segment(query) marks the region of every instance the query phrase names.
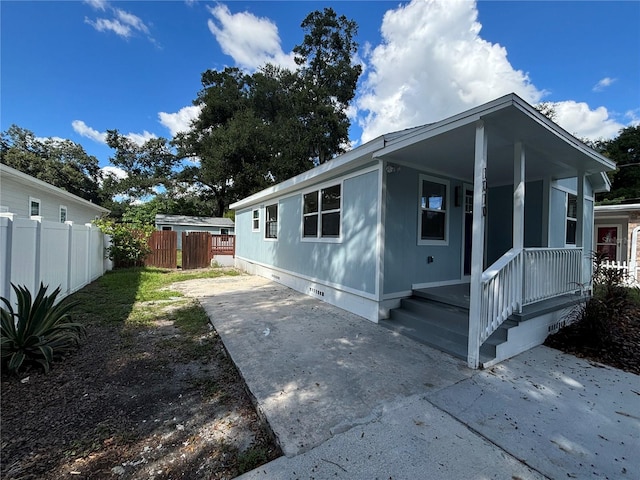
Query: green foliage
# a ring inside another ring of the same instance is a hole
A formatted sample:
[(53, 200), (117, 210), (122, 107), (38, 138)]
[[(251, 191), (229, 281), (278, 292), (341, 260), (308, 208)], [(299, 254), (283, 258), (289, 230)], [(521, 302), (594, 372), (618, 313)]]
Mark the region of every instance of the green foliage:
[(251, 75), (234, 68), (226, 68), (222, 71), (208, 70), (202, 74), (202, 89), (193, 103), (201, 107), (200, 115), (193, 123), (191, 131), (179, 134), (173, 141), (180, 158), (198, 158), (201, 163), (185, 167), (177, 176), (176, 182), (192, 186), (202, 186), (201, 194), (215, 205), (215, 216), (222, 216), (230, 203), (327, 161), (343, 151), (348, 141), (349, 122), (346, 111), (354, 95), (361, 68), (352, 62), (358, 47), (354, 39), (357, 30), (356, 23), (338, 15), (330, 8), (311, 13), (300, 25), (306, 33), (302, 44), (294, 49), (298, 69), (294, 72), (267, 64)]
[(615, 161), (617, 165), (617, 169), (609, 174), (612, 181), (612, 187), (610, 192), (603, 196), (603, 200), (607, 203), (624, 203), (640, 201), (640, 126), (631, 126), (621, 130), (618, 136), (614, 139), (609, 141), (599, 142), (598, 149), (606, 156)]
[(95, 221), (100, 230), (111, 237), (111, 244), (107, 251), (107, 255), (114, 263), (114, 268), (124, 268), (143, 265), (145, 257), (151, 252), (149, 245), (149, 239), (154, 229), (153, 225), (137, 223), (118, 223), (110, 219), (102, 218)]
[(13, 125), (6, 131), (1, 133), (0, 152), (0, 161), (5, 164), (22, 172), (58, 187), (87, 200), (97, 203), (102, 203), (106, 198), (100, 186), (101, 176), (98, 159), (86, 153), (81, 145), (68, 140), (49, 138), (44, 139), (38, 138), (30, 131)]
[(104, 176), (104, 188), (111, 195), (123, 195), (130, 198), (143, 198), (150, 195), (154, 195), (156, 187), (161, 186), (169, 190), (173, 184), (173, 169), (179, 164), (180, 160), (175, 154), (168, 140), (164, 138), (150, 138), (144, 144), (140, 145), (115, 130), (107, 130), (106, 142), (116, 153), (110, 160), (111, 164), (123, 170), (128, 174), (125, 178), (117, 178), (113, 176)]
[(12, 285), (17, 297), (17, 313), (8, 299), (0, 298), (6, 306), (0, 309), (1, 321), (1, 352), (2, 364), (12, 373), (16, 373), (24, 363), (35, 363), (41, 365), (46, 373), (54, 359), (67, 352), (78, 344), (79, 340), (85, 333), (85, 327), (81, 324), (70, 321), (69, 311), (76, 306), (76, 303), (55, 303), (61, 288), (56, 288), (51, 294), (47, 294), (48, 287), (41, 284), (38, 292), (34, 299), (26, 287)]
[(623, 271), (604, 267), (605, 256), (595, 254), (593, 258), (594, 267), (593, 278), (593, 296), (575, 311), (573, 320), (577, 322), (575, 331), (579, 343), (590, 348), (598, 349), (608, 345), (615, 332), (613, 330), (617, 322), (615, 320), (621, 316), (630, 305), (630, 299), (629, 288), (624, 285), (625, 277)]

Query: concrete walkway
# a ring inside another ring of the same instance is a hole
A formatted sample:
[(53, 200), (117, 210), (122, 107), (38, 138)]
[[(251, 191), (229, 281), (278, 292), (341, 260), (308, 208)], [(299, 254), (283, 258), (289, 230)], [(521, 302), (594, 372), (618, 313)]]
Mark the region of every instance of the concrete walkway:
[(384, 329), (368, 321), (260, 277), (244, 276), (182, 282), (177, 288), (200, 300), (285, 452), (284, 456), (239, 478), (244, 479), (316, 479), (333, 478), (356, 479), (435, 479), (640, 478), (640, 378), (635, 375), (599, 366), (542, 346), (485, 371), (471, 371), (462, 361)]

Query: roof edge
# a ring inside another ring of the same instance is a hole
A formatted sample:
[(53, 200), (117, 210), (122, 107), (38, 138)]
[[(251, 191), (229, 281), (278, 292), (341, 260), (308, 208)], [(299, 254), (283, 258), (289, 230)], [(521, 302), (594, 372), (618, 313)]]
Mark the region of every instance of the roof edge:
[(105, 213), (110, 213), (110, 210), (97, 204), (82, 198), (67, 191), (36, 178), (7, 165), (4, 164), (0, 164), (0, 173), (3, 175), (8, 175), (16, 178), (20, 181), (26, 181), (35, 185), (46, 189), (51, 192), (73, 200), (85, 205), (95, 208)]

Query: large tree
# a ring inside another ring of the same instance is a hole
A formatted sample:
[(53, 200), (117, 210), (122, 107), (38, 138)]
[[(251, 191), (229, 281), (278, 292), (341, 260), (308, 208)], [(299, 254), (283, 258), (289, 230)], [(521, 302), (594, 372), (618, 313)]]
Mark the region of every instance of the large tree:
[(193, 104), (201, 106), (201, 113), (189, 132), (178, 135), (174, 140), (180, 157), (191, 157), (196, 163), (178, 174), (178, 179), (184, 182), (192, 181), (202, 185), (207, 195), (216, 201), (216, 215), (222, 215), (231, 202), (318, 165), (343, 152), (348, 142), (349, 121), (346, 115), (347, 104), (353, 99), (361, 67), (352, 63), (358, 46), (354, 40), (356, 24), (328, 8), (321, 12), (313, 12), (301, 24), (306, 33), (303, 43), (294, 49), (299, 68), (294, 72), (267, 64), (251, 75), (234, 68), (227, 68), (222, 71), (208, 70), (202, 74), (202, 88)]
[(22, 172), (46, 182), (92, 202), (102, 204), (106, 199), (101, 190), (101, 174), (98, 158), (87, 154), (82, 146), (69, 140), (50, 138), (37, 138), (33, 132), (13, 124), (7, 131), (1, 133), (0, 152), (0, 161), (5, 164)]
[(609, 141), (601, 142), (598, 145), (603, 154), (615, 161), (617, 165), (617, 169), (609, 175), (612, 180), (612, 187), (610, 192), (605, 195), (605, 199), (610, 202), (640, 202), (640, 126), (631, 126), (622, 129), (616, 138)]

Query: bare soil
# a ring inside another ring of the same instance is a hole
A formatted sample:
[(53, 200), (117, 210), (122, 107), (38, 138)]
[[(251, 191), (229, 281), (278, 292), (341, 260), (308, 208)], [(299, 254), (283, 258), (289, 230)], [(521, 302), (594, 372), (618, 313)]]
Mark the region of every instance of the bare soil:
[(149, 325), (123, 329), (121, 325), (89, 324), (86, 338), (79, 349), (61, 362), (56, 362), (48, 375), (35, 368), (12, 378), (3, 373), (1, 381), (1, 478), (6, 479), (229, 479), (280, 456), (281, 452), (267, 424), (258, 415), (242, 380), (215, 330), (211, 326), (196, 334), (183, 333), (168, 316)]

